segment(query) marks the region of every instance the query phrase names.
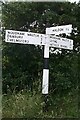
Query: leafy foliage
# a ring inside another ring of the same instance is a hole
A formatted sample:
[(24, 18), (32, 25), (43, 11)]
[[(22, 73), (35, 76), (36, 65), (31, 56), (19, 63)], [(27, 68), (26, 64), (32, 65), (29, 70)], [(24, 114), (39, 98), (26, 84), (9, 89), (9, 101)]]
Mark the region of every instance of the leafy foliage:
[(25, 118), (29, 119), (32, 118), (36, 118), (34, 119), (38, 118), (43, 119), (41, 118), (46, 118), (50, 119), (48, 118), (65, 117), (73, 117), (77, 118), (78, 116), (78, 111), (77, 94), (77, 90), (73, 89), (75, 90), (71, 91), (66, 95), (64, 93), (64, 96), (60, 96), (58, 92), (55, 96), (55, 93), (54, 96), (50, 96), (49, 98), (48, 105), (49, 103), (48, 111), (44, 112), (43, 113), (43, 108), (45, 104), (43, 100), (43, 98), (41, 94), (35, 94), (35, 92), (32, 96), (31, 93), (29, 93), (24, 91), (23, 90), (21, 94), (20, 91), (18, 94), (6, 95), (8, 96), (4, 95), (3, 98), (3, 102), (2, 100), (3, 108), (3, 113), (2, 117), (5, 118), (22, 118), (26, 119)]

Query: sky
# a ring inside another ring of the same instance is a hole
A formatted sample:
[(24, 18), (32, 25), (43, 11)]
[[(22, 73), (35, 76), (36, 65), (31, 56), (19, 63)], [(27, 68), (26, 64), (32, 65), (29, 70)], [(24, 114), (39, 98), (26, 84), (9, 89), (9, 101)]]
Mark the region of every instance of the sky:
[(77, 4), (79, 1), (80, 0), (69, 0), (67, 1), (74, 2), (76, 1)]
[(57, 2), (62, 1), (68, 1), (73, 3), (74, 2), (78, 3), (80, 0), (0, 0), (1, 1), (4, 3), (6, 2), (4, 1), (59, 1)]

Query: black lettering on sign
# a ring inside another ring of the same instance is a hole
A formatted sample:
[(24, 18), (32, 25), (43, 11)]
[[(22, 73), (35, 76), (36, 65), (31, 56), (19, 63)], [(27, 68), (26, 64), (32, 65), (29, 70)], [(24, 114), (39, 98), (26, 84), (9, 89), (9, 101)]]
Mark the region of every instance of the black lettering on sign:
[(39, 35), (37, 34), (33, 34), (29, 33), (26, 35), (34, 37), (39, 37)]
[(53, 29), (54, 33), (56, 30), (57, 29)]
[(14, 41), (14, 39), (10, 39), (10, 41)]
[(9, 41), (9, 39), (6, 40)]
[(58, 28), (58, 31), (63, 31), (63, 28)]
[(9, 34), (10, 34), (9, 30), (8, 33)]
[(24, 35), (26, 33), (20, 33), (20, 35)]
[(59, 28), (57, 29), (53, 29), (54, 33), (55, 32), (63, 31), (63, 28)]
[(62, 41), (66, 41), (67, 40), (62, 38)]
[(16, 43), (17, 42), (20, 40), (16, 39)]
[(68, 30), (70, 29), (66, 28), (67, 31), (70, 31)]
[(18, 32), (8, 31), (8, 34), (20, 35), (24, 35), (26, 33)]
[(60, 40), (62, 38), (51, 36), (50, 37), (50, 38), (58, 40)]
[(50, 42), (55, 43), (53, 42), (57, 43), (58, 42), (54, 40), (50, 40)]
[(24, 41), (20, 39), (16, 39), (16, 42), (22, 42)]
[(19, 36), (15, 35), (9, 35), (6, 37), (15, 38), (23, 38), (23, 36), (17, 35)]
[(29, 44), (29, 40), (24, 40), (24, 43)]
[(59, 45), (62, 47), (68, 48), (66, 47), (68, 46), (63, 45)]
[(60, 40), (60, 38), (56, 37), (55, 38), (56, 40)]
[(57, 44), (51, 43), (50, 45), (54, 47), (59, 47), (59, 44)]

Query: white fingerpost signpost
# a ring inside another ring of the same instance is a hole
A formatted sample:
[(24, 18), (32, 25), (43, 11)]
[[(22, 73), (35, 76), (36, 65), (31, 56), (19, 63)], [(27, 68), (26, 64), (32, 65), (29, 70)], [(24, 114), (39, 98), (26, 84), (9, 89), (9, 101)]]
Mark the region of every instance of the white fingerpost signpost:
[(44, 34), (29, 32), (18, 31), (12, 30), (6, 30), (5, 38), (5, 42), (13, 43), (24, 44), (40, 45), (43, 45), (44, 47), (44, 66), (43, 73), (42, 88), (42, 94), (48, 94), (49, 84), (49, 47), (61, 48), (64, 49), (73, 50), (73, 40), (61, 37), (59, 37), (55, 36), (63, 33), (67, 34), (65, 33), (71, 33), (72, 29), (72, 25), (65, 25), (63, 26), (58, 26), (54, 27), (46, 28), (46, 34)]

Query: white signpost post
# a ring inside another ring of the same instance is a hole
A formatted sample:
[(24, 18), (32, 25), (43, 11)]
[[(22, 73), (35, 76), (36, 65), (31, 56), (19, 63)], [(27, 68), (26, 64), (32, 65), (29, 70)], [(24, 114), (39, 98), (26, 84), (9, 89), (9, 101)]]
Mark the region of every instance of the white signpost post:
[(63, 38), (51, 35), (49, 34), (56, 34), (54, 35), (64, 33), (70, 33), (72, 30), (72, 25), (66, 25), (64, 26), (60, 26), (48, 28), (46, 28), (46, 34), (42, 34), (30, 32), (17, 31), (13, 30), (6, 30), (5, 38), (5, 42), (15, 43), (24, 44), (40, 45), (44, 45), (44, 65), (43, 74), (42, 89), (42, 94), (48, 94), (49, 78), (49, 67), (48, 63), (49, 59), (49, 47), (52, 47), (66, 49), (73, 50), (73, 40), (65, 38)]

